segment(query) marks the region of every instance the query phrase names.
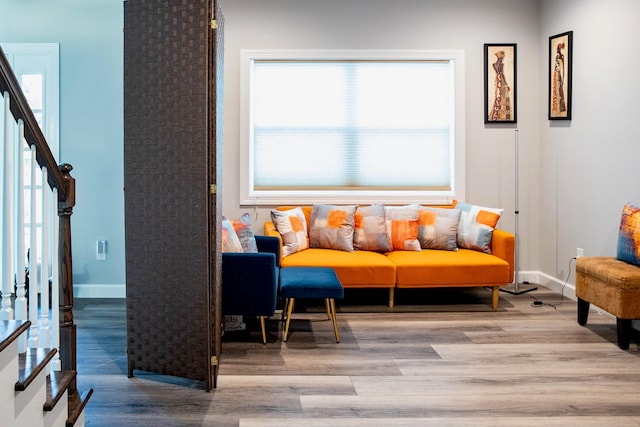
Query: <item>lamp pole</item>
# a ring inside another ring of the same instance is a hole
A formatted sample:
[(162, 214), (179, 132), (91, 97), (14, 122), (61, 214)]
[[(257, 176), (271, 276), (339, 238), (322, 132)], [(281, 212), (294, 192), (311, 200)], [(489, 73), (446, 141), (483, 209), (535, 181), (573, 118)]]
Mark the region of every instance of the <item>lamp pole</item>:
[(519, 261), (519, 182), (519, 131), (517, 128), (515, 131), (515, 201), (514, 205), (515, 223), (515, 239), (514, 274), (514, 281), (511, 285), (501, 288), (502, 291), (517, 295), (536, 290), (538, 287), (533, 286), (527, 282), (519, 283), (518, 275)]

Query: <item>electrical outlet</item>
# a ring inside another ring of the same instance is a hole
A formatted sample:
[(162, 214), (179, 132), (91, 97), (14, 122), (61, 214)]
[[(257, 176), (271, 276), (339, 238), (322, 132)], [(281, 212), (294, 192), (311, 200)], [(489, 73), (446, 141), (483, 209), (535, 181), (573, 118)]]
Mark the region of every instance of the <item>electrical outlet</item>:
[(107, 259), (107, 241), (105, 240), (98, 240), (96, 243), (96, 260), (98, 260), (103, 261)]
[(582, 248), (576, 248), (576, 258), (579, 258), (584, 256), (584, 252)]

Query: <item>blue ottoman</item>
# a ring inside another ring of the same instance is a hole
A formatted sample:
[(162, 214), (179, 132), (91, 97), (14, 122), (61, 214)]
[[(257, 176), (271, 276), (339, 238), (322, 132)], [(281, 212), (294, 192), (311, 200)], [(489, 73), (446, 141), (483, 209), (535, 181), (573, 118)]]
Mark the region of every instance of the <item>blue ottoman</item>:
[(342, 299), (344, 293), (342, 285), (335, 272), (332, 268), (318, 267), (287, 267), (280, 270), (280, 296), (285, 299), (286, 322), (283, 339), (286, 343), (291, 316), (296, 298), (320, 298), (325, 300), (325, 307), (327, 312), (328, 318), (333, 321), (336, 342), (339, 342), (339, 334), (336, 317), (335, 308), (335, 299)]

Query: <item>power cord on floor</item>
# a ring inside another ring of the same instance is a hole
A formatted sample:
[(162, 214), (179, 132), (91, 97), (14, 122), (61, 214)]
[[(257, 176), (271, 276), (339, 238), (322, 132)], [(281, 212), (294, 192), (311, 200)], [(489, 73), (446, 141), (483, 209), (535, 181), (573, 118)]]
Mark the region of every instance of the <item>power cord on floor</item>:
[(561, 295), (559, 303), (546, 303), (541, 300), (539, 300), (533, 296), (529, 295), (534, 300), (531, 305), (534, 307), (550, 306), (557, 310), (557, 306), (562, 305), (564, 300), (564, 290), (567, 284), (571, 274), (572, 268), (572, 264), (576, 259), (576, 257), (572, 257), (569, 262), (569, 271), (567, 275), (566, 279), (561, 289)]

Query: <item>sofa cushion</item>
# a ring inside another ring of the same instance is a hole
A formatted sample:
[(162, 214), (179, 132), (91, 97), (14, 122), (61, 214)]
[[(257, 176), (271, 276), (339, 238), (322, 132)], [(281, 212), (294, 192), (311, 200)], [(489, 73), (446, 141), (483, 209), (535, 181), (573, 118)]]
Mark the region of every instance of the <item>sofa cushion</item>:
[(271, 216), (272, 220), (277, 230), (282, 237), (283, 247), (282, 256), (285, 257), (308, 248), (309, 246), (307, 231), (307, 223), (304, 214), (300, 206), (292, 209), (283, 211), (277, 210), (271, 210)]
[(366, 206), (359, 206), (355, 212), (354, 223), (354, 248), (357, 249), (378, 252), (387, 252), (391, 250), (391, 243), (386, 229), (385, 212), (384, 205), (380, 204)]
[(465, 249), (460, 249), (456, 252), (450, 251), (426, 250), (421, 252), (399, 251), (390, 252), (386, 256), (396, 265), (397, 287), (427, 287), (434, 286), (505, 285), (510, 282), (510, 267), (508, 262), (496, 256), (473, 250)]
[(223, 252), (243, 252), (243, 248), (236, 232), (230, 220), (223, 216), (221, 223), (221, 241), (222, 239), (221, 250)]
[(309, 248), (315, 248), (336, 249), (351, 252), (354, 250), (353, 242), (354, 228), (354, 216), (357, 206), (313, 205), (309, 233)]
[(258, 251), (254, 233), (253, 234), (251, 219), (249, 213), (244, 213), (240, 218), (236, 219), (229, 219), (237, 235), (242, 246), (243, 252), (248, 253), (257, 253)]
[(464, 248), (471, 249), (487, 253), (491, 253), (491, 244), (492, 234), (504, 209), (491, 208), (478, 206), (466, 203), (458, 203), (455, 207), (461, 210), (461, 215), (458, 227), (457, 243), (459, 247)]
[(312, 248), (291, 255), (282, 259), (282, 268), (293, 267), (330, 267), (334, 269), (344, 287), (377, 288), (375, 287), (390, 288), (394, 287), (396, 280), (396, 266), (384, 255), (376, 252), (355, 250), (354, 252), (348, 252), (329, 249)]
[(422, 249), (433, 249), (454, 251), (457, 250), (457, 233), (461, 212), (459, 209), (451, 209), (437, 208), (421, 206), (419, 209), (419, 218), (418, 222), (419, 228), (419, 233), (418, 237)]
[(387, 231), (391, 244), (393, 250), (421, 251), (420, 243), (418, 239), (418, 211), (419, 205), (415, 205), (397, 206), (385, 206), (385, 218)]
[(640, 266), (640, 208), (627, 203), (623, 208), (619, 230), (617, 248), (617, 259), (623, 261)]

